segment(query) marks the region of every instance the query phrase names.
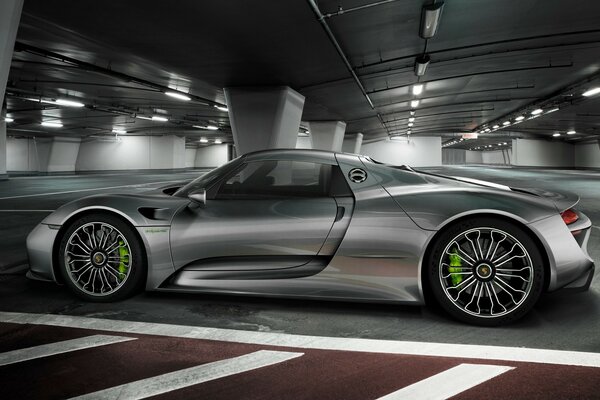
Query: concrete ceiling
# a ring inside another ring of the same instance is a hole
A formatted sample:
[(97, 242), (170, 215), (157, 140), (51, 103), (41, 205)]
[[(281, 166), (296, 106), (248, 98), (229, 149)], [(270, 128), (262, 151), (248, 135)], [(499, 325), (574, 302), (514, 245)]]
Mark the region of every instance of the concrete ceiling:
[[(600, 135), (600, 97), (585, 99), (580, 94), (587, 88), (600, 85), (600, 3), (596, 1), (532, 0), (474, 1), (446, 0), (437, 36), (427, 41), (419, 37), (421, 8), (432, 1), (396, 0), (318, 0), (316, 4), (367, 94), (361, 91), (307, 0), (269, 0), (253, 1), (181, 0), (167, 3), (155, 0), (136, 0), (104, 2), (85, 0), (26, 0), (7, 88), (8, 113), (15, 121), (9, 125), (9, 135), (43, 136), (56, 134), (52, 129), (40, 126), (41, 120), (58, 119), (64, 124), (60, 135), (87, 136), (111, 134), (114, 127), (127, 129), (128, 134), (178, 134), (195, 143), (200, 137), (231, 139), (228, 115), (213, 106), (224, 103), (223, 87), (288, 85), (307, 97), (302, 120), (347, 120), (347, 132), (363, 132), (366, 141), (406, 132), (412, 96), (410, 89), (418, 80), (413, 71), (415, 57), (427, 52), (432, 59), (425, 75), (419, 81), (424, 85), (411, 134), (444, 136), (448, 140), (465, 132), (473, 132), (541, 106), (546, 110), (559, 105), (561, 110), (485, 135), (504, 136), (541, 136), (551, 138), (556, 131), (563, 134), (553, 140), (586, 140)], [(87, 105), (76, 109), (38, 101), (69, 96)], [(170, 87), (193, 95), (189, 102), (172, 99), (162, 92)], [(171, 121), (164, 123), (135, 118), (164, 113)], [(219, 125), (220, 131), (206, 131), (192, 126)], [(457, 146), (475, 147), (476, 140)], [(571, 129), (578, 131), (574, 136), (564, 134)]]

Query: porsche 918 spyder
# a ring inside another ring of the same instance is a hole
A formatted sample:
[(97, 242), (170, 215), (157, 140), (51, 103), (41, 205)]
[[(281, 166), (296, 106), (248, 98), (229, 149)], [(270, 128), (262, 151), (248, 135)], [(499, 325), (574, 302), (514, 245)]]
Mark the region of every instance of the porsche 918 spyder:
[(564, 288), (589, 289), (595, 266), (586, 249), (592, 222), (582, 213), (573, 209), (579, 199), (576, 195), (514, 188), (476, 180), (443, 176), (414, 170), (410, 167), (384, 165), (364, 156), (313, 150), (278, 149), (245, 154), (183, 186), (167, 187), (141, 194), (109, 194), (86, 197), (64, 205), (44, 219), (28, 236), (29, 278), (61, 282), (84, 300), (109, 302), (123, 299), (141, 290), (236, 294), (350, 301), (423, 304), (426, 298), (436, 302), (453, 317), (469, 323), (492, 326), (514, 321), (530, 311), (542, 292)]

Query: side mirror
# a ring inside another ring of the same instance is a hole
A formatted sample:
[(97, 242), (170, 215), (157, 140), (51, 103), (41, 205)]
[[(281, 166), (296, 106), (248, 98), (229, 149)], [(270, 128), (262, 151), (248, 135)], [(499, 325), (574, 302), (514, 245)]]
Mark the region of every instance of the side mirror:
[(193, 202), (200, 205), (205, 205), (206, 203), (206, 192), (205, 188), (200, 190), (196, 191), (188, 195), (188, 198)]

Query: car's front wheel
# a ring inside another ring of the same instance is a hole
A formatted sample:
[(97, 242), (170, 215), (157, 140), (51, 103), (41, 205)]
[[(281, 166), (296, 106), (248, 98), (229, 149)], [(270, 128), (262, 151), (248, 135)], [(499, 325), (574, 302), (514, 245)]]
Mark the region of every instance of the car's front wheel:
[(503, 220), (485, 217), (466, 220), (457, 223), (442, 233), (435, 243), (429, 259), (429, 280), (433, 294), (443, 309), (456, 318), (468, 323), (486, 326), (498, 326), (515, 321), (531, 310), (542, 292), (544, 281), (543, 259), (536, 245), (528, 234), (516, 225)]
[(58, 259), (64, 282), (74, 293), (85, 300), (100, 302), (107, 302), (120, 300), (130, 296), (139, 289), (145, 278), (145, 267), (142, 247), (136, 234), (130, 226), (119, 218), (108, 214), (97, 213), (85, 215), (73, 222), (64, 233), (60, 244)]

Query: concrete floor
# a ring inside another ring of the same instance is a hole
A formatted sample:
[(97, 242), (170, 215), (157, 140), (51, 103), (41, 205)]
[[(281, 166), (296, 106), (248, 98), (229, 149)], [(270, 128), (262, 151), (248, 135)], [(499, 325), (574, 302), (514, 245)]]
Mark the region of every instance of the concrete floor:
[[(423, 307), (270, 299), (247, 297), (143, 293), (121, 303), (103, 304), (84, 303), (72, 296), (65, 288), (52, 284), (29, 281), (23, 275), (22, 265), (26, 263), (24, 243), (27, 232), (51, 211), (63, 203), (85, 195), (109, 191), (138, 192), (174, 181), (193, 178), (198, 172), (171, 174), (127, 175), (86, 175), (67, 177), (41, 177), (15, 178), (0, 184), (0, 272), (0, 303), (0, 311), (9, 311), (64, 314), (134, 321), (141, 321), (325, 336), (372, 338), (417, 341), (482, 344), (600, 352), (600, 279), (597, 272), (591, 290), (585, 293), (559, 292), (545, 295), (531, 313), (516, 324), (500, 328), (482, 328), (469, 326), (453, 321), (435, 309)], [(438, 173), (477, 178), (514, 186), (567, 190), (580, 194), (582, 199), (579, 208), (595, 222), (589, 247), (590, 255), (600, 261), (600, 172), (468, 167), (444, 167), (429, 170)]]

